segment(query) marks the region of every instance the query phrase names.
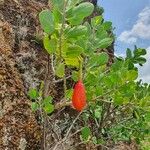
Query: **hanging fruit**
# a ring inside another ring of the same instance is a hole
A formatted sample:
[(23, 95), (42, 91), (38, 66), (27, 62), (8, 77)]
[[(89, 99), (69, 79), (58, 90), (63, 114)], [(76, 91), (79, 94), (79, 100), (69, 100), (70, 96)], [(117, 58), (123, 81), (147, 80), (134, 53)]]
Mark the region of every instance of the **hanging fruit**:
[(79, 111), (81, 111), (85, 108), (86, 104), (86, 94), (84, 85), (82, 81), (83, 80), (79, 80), (75, 85), (72, 98), (72, 104), (75, 109)]

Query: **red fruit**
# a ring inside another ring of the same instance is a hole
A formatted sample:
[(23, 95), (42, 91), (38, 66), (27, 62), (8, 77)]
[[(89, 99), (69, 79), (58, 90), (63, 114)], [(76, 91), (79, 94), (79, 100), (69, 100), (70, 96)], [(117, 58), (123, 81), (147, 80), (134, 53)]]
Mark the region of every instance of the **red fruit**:
[(79, 111), (83, 110), (86, 105), (86, 94), (84, 85), (80, 79), (75, 85), (72, 98), (72, 103), (74, 108)]

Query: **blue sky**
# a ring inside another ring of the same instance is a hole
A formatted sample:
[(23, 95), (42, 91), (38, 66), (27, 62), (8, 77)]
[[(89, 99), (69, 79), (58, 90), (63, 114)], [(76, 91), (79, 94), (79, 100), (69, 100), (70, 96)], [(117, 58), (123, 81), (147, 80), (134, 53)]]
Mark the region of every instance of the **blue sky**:
[(147, 49), (147, 53), (146, 57), (148, 61), (144, 67), (138, 69), (140, 70), (139, 78), (142, 78), (145, 82), (149, 82), (150, 84), (150, 0), (98, 0), (98, 4), (104, 8), (105, 12), (104, 11), (104, 16), (105, 20), (109, 20), (113, 22), (113, 27), (115, 27), (114, 33), (116, 34), (117, 40), (116, 38), (115, 49), (115, 53), (119, 54), (120, 55), (124, 55), (127, 47), (133, 49), (134, 45)]

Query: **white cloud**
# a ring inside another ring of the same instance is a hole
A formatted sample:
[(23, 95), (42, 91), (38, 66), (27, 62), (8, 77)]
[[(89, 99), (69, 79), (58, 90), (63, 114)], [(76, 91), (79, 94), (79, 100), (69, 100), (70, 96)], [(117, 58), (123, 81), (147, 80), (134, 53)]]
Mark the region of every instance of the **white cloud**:
[(139, 79), (142, 79), (144, 83), (145, 82), (150, 83), (150, 47), (147, 48), (147, 53), (145, 57), (147, 60), (147, 62), (141, 67), (139, 67)]
[(135, 26), (134, 24), (131, 30), (129, 30), (122, 32), (118, 38), (119, 41), (131, 44), (131, 43), (135, 43), (137, 40), (138, 39), (150, 39), (150, 6), (145, 7), (141, 12), (140, 12), (138, 16), (138, 21), (137, 19)]

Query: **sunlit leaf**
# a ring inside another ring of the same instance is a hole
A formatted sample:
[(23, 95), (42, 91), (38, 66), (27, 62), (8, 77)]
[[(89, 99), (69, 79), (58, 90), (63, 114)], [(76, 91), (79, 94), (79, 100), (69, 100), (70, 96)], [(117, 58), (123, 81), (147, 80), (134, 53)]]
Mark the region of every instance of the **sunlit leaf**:
[(65, 72), (65, 67), (64, 63), (59, 63), (56, 69), (56, 75), (61, 78), (64, 76)]
[(48, 35), (45, 35), (43, 40), (44, 46), (48, 53), (51, 54), (55, 52), (57, 47), (57, 40), (55, 39), (50, 39)]
[(75, 7), (70, 11), (67, 13), (68, 18), (68, 22), (72, 25), (77, 25), (81, 23), (82, 23), (83, 19), (88, 16), (91, 15), (94, 9), (94, 8), (93, 4), (88, 2), (83, 2), (85, 3), (82, 3)]
[(91, 135), (91, 131), (89, 127), (84, 127), (83, 129), (82, 127), (81, 134), (82, 138), (84, 141), (88, 141), (88, 139), (89, 139)]
[(74, 58), (79, 57), (82, 52), (84, 51), (83, 48), (77, 45), (70, 45), (67, 50), (66, 55), (68, 57)]
[(35, 89), (30, 89), (28, 93), (28, 96), (32, 99), (37, 99), (38, 97), (38, 91)]
[(52, 11), (47, 10), (43, 10), (39, 15), (39, 21), (40, 19), (41, 26), (45, 33), (50, 34), (55, 30), (54, 18), (51, 12)]
[(98, 48), (106, 48), (112, 44), (113, 40), (112, 38), (104, 38), (106, 39), (102, 39), (98, 44)]
[(31, 107), (32, 111), (37, 111), (39, 107), (38, 103), (36, 102), (32, 102)]

